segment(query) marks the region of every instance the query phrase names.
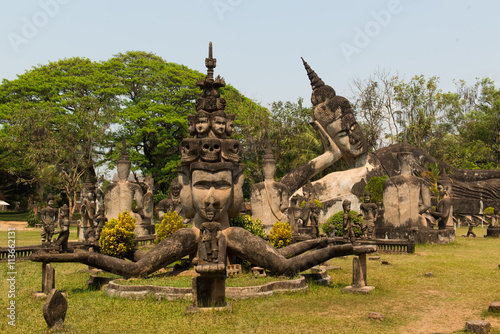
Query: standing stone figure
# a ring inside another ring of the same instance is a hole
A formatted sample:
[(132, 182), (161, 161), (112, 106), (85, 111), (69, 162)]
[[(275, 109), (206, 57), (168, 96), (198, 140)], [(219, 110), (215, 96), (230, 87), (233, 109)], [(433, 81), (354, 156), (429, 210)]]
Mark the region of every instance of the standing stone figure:
[(377, 204), (371, 202), (371, 193), (367, 190), (364, 197), (364, 202), (360, 206), (361, 213), (362, 214), (358, 215), (363, 217), (363, 221), (361, 230), (364, 238), (370, 239), (374, 237), (375, 227), (375, 222), (378, 217), (378, 208)]
[(59, 234), (57, 239), (54, 244), (59, 247), (59, 253), (67, 252), (68, 248), (68, 241), (70, 232), (69, 227), (70, 223), (69, 218), (69, 208), (65, 203), (60, 210), (60, 216), (59, 223), (60, 229), (53, 234)]
[(105, 211), (103, 206), (102, 208), (102, 206), (98, 209), (97, 216), (94, 220), (95, 228), (95, 239), (98, 243), (99, 242), (102, 229), (108, 220), (105, 215)]
[[(118, 181), (111, 184), (107, 187), (104, 199), (104, 203), (106, 211), (106, 216), (109, 220), (113, 218), (118, 218), (119, 214), (125, 211), (129, 211), (130, 215), (136, 218), (136, 226), (142, 224), (142, 219), (139, 213), (142, 213), (143, 207), (143, 192), (140, 185), (129, 181), (128, 180), (131, 168), (131, 164), (126, 149), (126, 145), (124, 141), (121, 155), (117, 163)], [(134, 199), (136, 202), (136, 206), (134, 210), (132, 210)]]
[(145, 235), (154, 234), (154, 226), (152, 225), (154, 212), (154, 199), (153, 192), (154, 180), (151, 175), (147, 175), (144, 179), (144, 182), (146, 189), (145, 193), (143, 197), (143, 209), (141, 213), (142, 222), (140, 224), (136, 224), (136, 232), (140, 235)]
[[(81, 218), (80, 223), (80, 227), (84, 236), (88, 234), (88, 230), (93, 228), (93, 223), (96, 216), (95, 214), (96, 210), (95, 205), (93, 198), (93, 192), (89, 189), (84, 186), (84, 198), (83, 198), (80, 210)], [(87, 237), (84, 238), (87, 240)]]
[(182, 186), (179, 181), (178, 177), (173, 179), (173, 180), (170, 186), (170, 193), (168, 197), (160, 201), (158, 205), (158, 213), (160, 221), (163, 219), (163, 215), (171, 211), (174, 211), (182, 217), (183, 222), (187, 224), (190, 220), (185, 217), (181, 203), (180, 197), (181, 189), (182, 191)]
[(409, 232), (411, 228), (424, 229), (428, 226), (427, 221), (423, 215), (431, 206), (430, 192), (428, 186), (423, 179), (412, 175), (414, 160), (414, 155), (410, 152), (401, 152), (397, 154), (400, 162), (401, 175), (391, 177), (386, 180), (383, 185), (384, 220), (387, 227), (392, 227), (401, 230), (400, 232), (404, 234)]
[(438, 229), (442, 230), (447, 228), (447, 226), (452, 227), (453, 225), (453, 205), (451, 195), (451, 181), (446, 179), (441, 179), (438, 183), (438, 189), (441, 199), (436, 207), (436, 211), (432, 210), (430, 212), (432, 216), (438, 219)]
[(287, 222), (288, 220), (287, 214), (285, 213), (288, 207), (288, 192), (287, 187), (283, 184), (274, 180), (276, 169), (276, 163), (271, 148), (268, 146), (265, 153), (263, 163), (264, 182), (257, 183), (252, 187), (251, 196), (252, 217), (254, 220), (259, 219), (262, 221), (266, 233), (269, 234), (274, 224), (278, 221), (283, 222)]
[(46, 246), (50, 245), (54, 231), (58, 218), (58, 210), (54, 206), (54, 202), (53, 198), (51, 194), (49, 194), (48, 199), (48, 206), (44, 208), (40, 211), (42, 223), (43, 223), (41, 234), (42, 246)]
[(349, 243), (349, 242), (353, 244), (355, 243), (355, 237), (354, 232), (352, 226), (352, 222), (350, 213), (351, 207), (351, 202), (347, 199), (343, 201), (342, 205), (344, 210), (343, 217), (343, 238), (345, 243)]

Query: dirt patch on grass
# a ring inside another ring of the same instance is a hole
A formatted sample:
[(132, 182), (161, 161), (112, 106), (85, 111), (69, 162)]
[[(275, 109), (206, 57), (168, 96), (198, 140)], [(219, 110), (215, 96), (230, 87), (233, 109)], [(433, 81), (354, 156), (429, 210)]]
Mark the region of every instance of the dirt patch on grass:
[(9, 228), (16, 228), (16, 230), (34, 230), (34, 228), (30, 228), (27, 226), (27, 222), (17, 221), (0, 221), (0, 231), (8, 231)]

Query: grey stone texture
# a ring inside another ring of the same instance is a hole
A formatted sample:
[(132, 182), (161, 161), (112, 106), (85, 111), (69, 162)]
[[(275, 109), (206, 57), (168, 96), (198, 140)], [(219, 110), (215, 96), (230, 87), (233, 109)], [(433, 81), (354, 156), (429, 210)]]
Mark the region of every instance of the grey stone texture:
[(48, 295), (43, 307), (43, 313), (44, 317), (49, 329), (62, 330), (68, 306), (66, 299), (60, 291), (53, 288)]

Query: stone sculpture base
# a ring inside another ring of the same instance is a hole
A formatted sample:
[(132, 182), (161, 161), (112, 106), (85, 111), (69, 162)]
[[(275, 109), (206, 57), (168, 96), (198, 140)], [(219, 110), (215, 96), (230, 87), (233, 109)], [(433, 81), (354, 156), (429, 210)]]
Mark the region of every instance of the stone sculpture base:
[(202, 275), (204, 276), (192, 277), (192, 290), (194, 303), (193, 306), (199, 308), (203, 308), (208, 307), (213, 308), (226, 307), (225, 292), (225, 275)]
[(500, 227), (488, 227), (486, 237), (493, 237), (497, 238), (500, 237)]
[(348, 286), (342, 289), (342, 293), (352, 293), (363, 294), (367, 294), (374, 290), (376, 288), (373, 286), (367, 286), (359, 287), (355, 287), (351, 285), (352, 286)]
[(137, 225), (134, 231), (138, 236), (151, 235), (155, 234), (155, 225), (145, 224), (140, 224), (142, 225)]
[(454, 228), (449, 228), (441, 230), (436, 229), (426, 228), (416, 230), (412, 230), (412, 228), (406, 227), (377, 227), (375, 231), (376, 237), (382, 239), (388, 238), (389, 239), (408, 239), (412, 234), (414, 239), (415, 243), (432, 244), (448, 244), (456, 241), (456, 234)]

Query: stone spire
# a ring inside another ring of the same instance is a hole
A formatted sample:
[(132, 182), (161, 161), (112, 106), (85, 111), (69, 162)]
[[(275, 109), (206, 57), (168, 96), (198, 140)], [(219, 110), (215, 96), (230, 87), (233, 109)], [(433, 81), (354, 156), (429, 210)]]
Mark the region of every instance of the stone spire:
[(241, 161), (242, 151), (240, 143), (236, 140), (230, 138), (234, 125), (234, 115), (227, 115), (224, 110), (226, 105), (226, 101), (220, 97), (220, 87), (225, 87), (225, 82), (223, 78), (218, 75), (214, 80), (214, 69), (216, 66), (216, 60), (213, 56), (212, 42), (209, 42), (209, 54), (205, 61), (207, 72), (205, 79), (197, 82), (197, 86), (202, 89), (201, 95), (196, 102), (196, 114), (188, 116), (189, 134), (195, 138), (187, 138), (182, 141), (180, 146), (181, 158), (181, 164), (186, 165), (190, 165), (197, 162), (212, 163), (238, 163)]
[(121, 154), (119, 158), (118, 162), (130, 162), (129, 156), (127, 151), (126, 142), (125, 138), (124, 137), (121, 152)]
[(311, 68), (303, 58), (301, 57), (302, 60), (311, 84), (313, 90), (314, 90), (321, 87), (325, 85), (325, 84)]

